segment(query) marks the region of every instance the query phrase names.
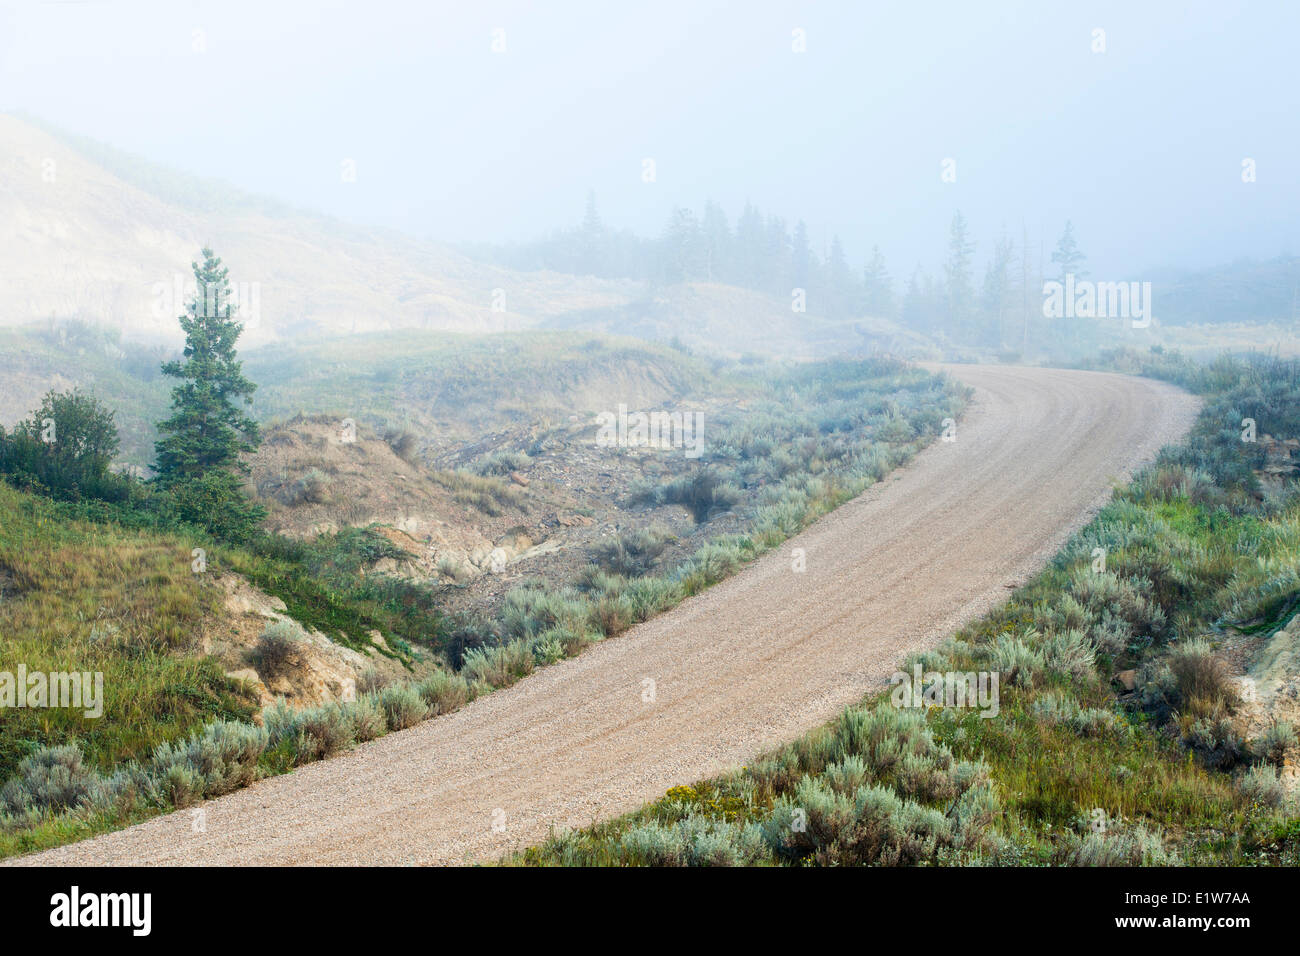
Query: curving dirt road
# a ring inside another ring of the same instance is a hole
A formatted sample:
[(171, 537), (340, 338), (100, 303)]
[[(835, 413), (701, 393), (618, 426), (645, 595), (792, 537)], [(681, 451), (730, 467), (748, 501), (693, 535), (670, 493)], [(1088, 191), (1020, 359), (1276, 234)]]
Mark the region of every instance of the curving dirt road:
[[(454, 713), (206, 804), (206, 832), (196, 834), (188, 811), (14, 862), (44, 864), (325, 864), (451, 863), (487, 859), (542, 839), (550, 826), (576, 826), (638, 807), (666, 790), (737, 765), (769, 746), (794, 737), (885, 682), (906, 652), (936, 644), (958, 625), (1005, 599), (1007, 586), (1025, 581), (1108, 496), (1113, 483), (1191, 427), (1197, 400), (1161, 383), (1109, 374), (1002, 367), (950, 366), (945, 369), (978, 390), (953, 443), (938, 442), (903, 469), (733, 578), (650, 622)], [(792, 571), (791, 549), (805, 549), (806, 572)], [(654, 701), (642, 700), (646, 678), (654, 681)]]

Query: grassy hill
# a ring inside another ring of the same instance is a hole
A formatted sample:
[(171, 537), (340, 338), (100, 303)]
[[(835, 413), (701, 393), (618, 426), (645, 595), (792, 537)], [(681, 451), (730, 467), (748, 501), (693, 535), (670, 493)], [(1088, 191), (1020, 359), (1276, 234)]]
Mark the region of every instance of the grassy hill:
[(34, 744), (54, 744), (78, 737), (90, 761), (107, 768), (162, 739), (171, 739), (214, 717), (249, 717), (252, 702), (215, 662), (194, 652), (222, 616), (220, 595), (210, 578), (191, 572), (191, 542), (176, 536), (70, 520), (48, 500), (0, 486), (0, 632), (4, 633), (6, 669), (22, 662), (29, 672), (102, 671), (105, 719), (86, 718), (81, 710), (60, 708), (7, 710), (0, 724), (0, 777), (7, 779)]

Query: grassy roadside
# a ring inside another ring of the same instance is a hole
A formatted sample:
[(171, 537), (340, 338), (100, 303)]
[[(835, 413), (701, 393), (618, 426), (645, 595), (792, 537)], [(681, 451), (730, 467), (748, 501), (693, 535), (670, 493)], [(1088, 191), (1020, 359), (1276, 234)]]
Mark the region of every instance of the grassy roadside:
[[(889, 360), (817, 364), (790, 370), (741, 416), (712, 438), (698, 473), (709, 477), (674, 489), (644, 488), (707, 514), (717, 508), (742, 512), (741, 531), (712, 540), (676, 567), (650, 573), (634, 562), (591, 568), (568, 589), (521, 588), (510, 595), (499, 619), (480, 623), (471, 638), (439, 617), (432, 592), (401, 580), (360, 573), (367, 564), (386, 556), (386, 538), (354, 528), (306, 544), (269, 540), (232, 548), (166, 526), (156, 512), (87, 501), (57, 503), (3, 487), (0, 502), (32, 517), (24, 537), (0, 555), (0, 569), (19, 568), (24, 576), (0, 613), (18, 615), (52, 595), (50, 621), (23, 632), (22, 659), (30, 668), (79, 647), (63, 638), (85, 615), (119, 614), (128, 592), (145, 602), (176, 592), (176, 607), (196, 609), (189, 618), (162, 602), (131, 639), (175, 631), (190, 640), (215, 599), (189, 567), (192, 546), (207, 547), (213, 567), (238, 572), (287, 604), (294, 618), (355, 646), (370, 646), (369, 629), (379, 630), (400, 657), (413, 649), (443, 658), (445, 665), (423, 680), (361, 688), (356, 699), (293, 711), (278, 705), (254, 715), (247, 703), (224, 707), (222, 693), (238, 696), (239, 687), (216, 668), (183, 653), (180, 639), (160, 649), (160, 659), (138, 656), (133, 644), (113, 644), (119, 657), (102, 662), (106, 686), (127, 681), (127, 665), (143, 669), (141, 679), (158, 670), (208, 667), (215, 688), (206, 704), (182, 712), (165, 696), (136, 695), (141, 713), (128, 738), (112, 746), (121, 710), (109, 709), (99, 724), (60, 715), (60, 726), (35, 725), (4, 741), (8, 781), (0, 791), (0, 856), (56, 846), (210, 798), (448, 711), (662, 611), (722, 579), (878, 480), (936, 437), (945, 418), (959, 416), (966, 390), (927, 373)], [(76, 530), (75, 553), (94, 555), (94, 575), (38, 577), (22, 563), (21, 550), (40, 560)], [(132, 548), (162, 555), (136, 582), (113, 563)]]
[[(1174, 380), (1206, 396), (1201, 416), (1186, 442), (1166, 450), (1061, 550), (1051, 565), (997, 610), (904, 666), (932, 673), (991, 672), (1000, 676), (1000, 708), (995, 718), (952, 707), (899, 708), (889, 691), (868, 698), (828, 724), (732, 773), (673, 790), (649, 807), (587, 829), (560, 833), (506, 862), (528, 865), (1292, 865), (1300, 861), (1300, 815), (1279, 784), (1275, 763), (1296, 743), (1293, 727), (1275, 725), (1256, 739), (1243, 738), (1234, 720), (1239, 700), (1212, 647), (1233, 633), (1277, 631), (1294, 613), (1300, 589), (1300, 497), (1295, 486), (1264, 488), (1255, 477), (1264, 452), (1240, 437), (1243, 418), (1255, 419), (1260, 434), (1300, 436), (1300, 365), (1267, 359), (1221, 360), (1203, 368), (1174, 356), (1115, 354), (1104, 364)], [(1114, 679), (1129, 670), (1136, 675), (1131, 693)]]

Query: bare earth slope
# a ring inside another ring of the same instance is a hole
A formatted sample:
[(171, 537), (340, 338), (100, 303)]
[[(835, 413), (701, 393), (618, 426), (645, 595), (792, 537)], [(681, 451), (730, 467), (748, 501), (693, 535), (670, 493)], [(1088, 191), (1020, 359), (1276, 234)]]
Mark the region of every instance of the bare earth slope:
[[(543, 838), (549, 826), (575, 826), (635, 808), (672, 787), (743, 763), (768, 746), (794, 737), (885, 682), (907, 652), (936, 644), (961, 622), (994, 606), (1047, 559), (1108, 495), (1113, 484), (1191, 426), (1197, 400), (1161, 383), (1100, 373), (960, 365), (948, 371), (977, 388), (976, 401), (952, 443), (937, 442), (909, 466), (726, 582), (623, 635), (456, 712), (207, 804), (205, 833), (195, 833), (189, 811), (22, 860), (42, 864), (265, 864), (450, 863), (487, 859)], [(791, 548), (805, 549), (807, 571), (792, 571)]]

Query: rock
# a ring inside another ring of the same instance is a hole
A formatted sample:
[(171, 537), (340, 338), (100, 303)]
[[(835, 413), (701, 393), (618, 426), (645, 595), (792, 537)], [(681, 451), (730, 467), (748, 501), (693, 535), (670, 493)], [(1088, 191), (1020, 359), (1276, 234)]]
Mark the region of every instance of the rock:
[(245, 579), (236, 575), (224, 575), (218, 579), (226, 594), (224, 604), (227, 611), (237, 615), (253, 613), (269, 619), (277, 619), (288, 610), (282, 599), (265, 593), (249, 584)]
[(530, 479), (529, 479), (517, 471), (512, 471), (509, 476), (514, 483), (523, 487), (527, 487), (530, 483)]
[(241, 680), (256, 684), (262, 683), (256, 670), (251, 667), (237, 670), (227, 671), (226, 676), (237, 680)]
[(1133, 668), (1119, 672), (1116, 676), (1116, 679), (1126, 691), (1133, 691), (1136, 685), (1136, 672)]

